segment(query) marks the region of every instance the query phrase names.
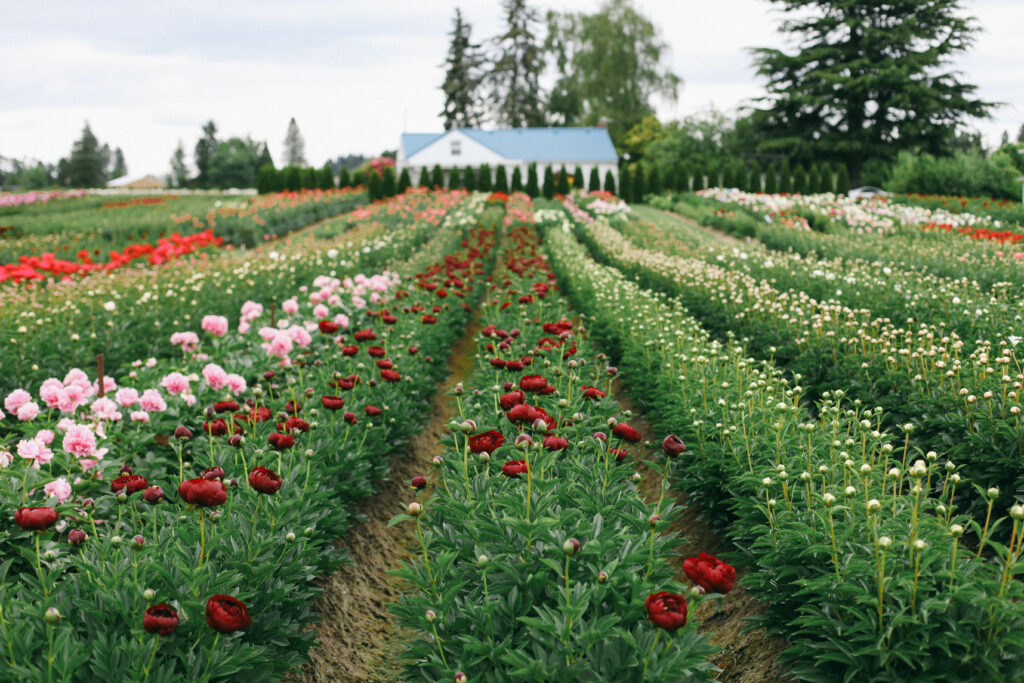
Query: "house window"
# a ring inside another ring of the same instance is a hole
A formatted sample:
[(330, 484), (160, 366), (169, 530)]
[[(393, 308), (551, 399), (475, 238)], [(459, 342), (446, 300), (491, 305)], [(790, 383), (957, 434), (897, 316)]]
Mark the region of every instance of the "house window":
[(460, 156), (461, 152), (461, 140), (451, 140), (451, 156)]

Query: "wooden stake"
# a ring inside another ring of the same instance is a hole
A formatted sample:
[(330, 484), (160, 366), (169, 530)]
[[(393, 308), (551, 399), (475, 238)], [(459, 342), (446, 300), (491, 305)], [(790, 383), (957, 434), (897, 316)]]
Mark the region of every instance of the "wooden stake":
[(105, 396), (104, 377), (104, 359), (103, 354), (97, 354), (97, 362), (98, 394), (101, 398)]

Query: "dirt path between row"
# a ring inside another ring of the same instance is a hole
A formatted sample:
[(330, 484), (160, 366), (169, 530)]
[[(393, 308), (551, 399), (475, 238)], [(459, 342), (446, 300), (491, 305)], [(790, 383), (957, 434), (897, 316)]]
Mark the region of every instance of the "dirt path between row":
[[(779, 654), (788, 644), (779, 638), (768, 638), (763, 629), (743, 632), (749, 625), (747, 618), (762, 613), (763, 607), (738, 581), (745, 572), (737, 567), (737, 582), (733, 590), (723, 597), (719, 610), (712, 601), (705, 602), (695, 614), (701, 621), (700, 632), (706, 635), (712, 643), (723, 650), (711, 660), (722, 669), (716, 680), (732, 683), (789, 683), (790, 679), (785, 676), (782, 668), (776, 661)], [(685, 583), (691, 583), (682, 568), (682, 559), (704, 552), (714, 555), (732, 550), (732, 546), (699, 518), (700, 506), (687, 503), (685, 494), (670, 489), (666, 496), (672, 496), (684, 510), (668, 530), (677, 532), (688, 541), (679, 548), (679, 561), (676, 579)], [(642, 434), (643, 439), (651, 441), (656, 452), (651, 458), (660, 458), (660, 443), (666, 435), (658, 433), (634, 405), (620, 380), (613, 382), (613, 393), (616, 400), (624, 410), (631, 410), (634, 416), (627, 421)], [(642, 464), (639, 469), (644, 476), (639, 485), (641, 493), (648, 502), (657, 503), (661, 490), (661, 474)]]
[(405, 589), (400, 580), (387, 573), (416, 552), (418, 548), (413, 525), (401, 524), (389, 528), (387, 524), (394, 515), (404, 511), (406, 504), (414, 499), (408, 483), (412, 477), (427, 474), (432, 456), (442, 454), (443, 448), (438, 442), (458, 408), (445, 393), (469, 374), (474, 358), (474, 337), (480, 326), (473, 322), (454, 348), (448, 362), (449, 377), (439, 384), (430, 402), (432, 420), (412, 439), (405, 455), (394, 458), (389, 478), (381, 482), (377, 494), (362, 504), (359, 512), (365, 519), (340, 542), (348, 550), (354, 564), (343, 566), (316, 582), (325, 590), (315, 605), (323, 620), (316, 625), (319, 645), (310, 651), (311, 661), (289, 679), (295, 681), (374, 683), (399, 680), (404, 644), (413, 634), (398, 626), (387, 605), (396, 601)]

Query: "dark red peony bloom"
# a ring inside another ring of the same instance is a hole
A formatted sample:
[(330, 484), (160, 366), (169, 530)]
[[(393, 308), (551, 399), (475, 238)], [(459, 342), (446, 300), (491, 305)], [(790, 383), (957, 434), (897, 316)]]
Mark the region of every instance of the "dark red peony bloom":
[(365, 414), (371, 417), (381, 415), (383, 411), (379, 408), (375, 406), (371, 405), (366, 405), (364, 409)]
[(234, 401), (221, 401), (213, 403), (213, 409), (215, 413), (233, 412), (239, 410), (239, 404)]
[(260, 493), (269, 495), (277, 492), (281, 487), (283, 482), (279, 476), (272, 470), (261, 466), (257, 466), (251, 471), (248, 478), (250, 486)]
[(616, 461), (620, 462), (624, 460), (628, 457), (628, 453), (625, 449), (617, 448), (610, 448), (608, 452), (615, 456)]
[(279, 450), (284, 450), (295, 445), (295, 440), (293, 436), (289, 434), (275, 433), (269, 434), (268, 443), (276, 449)]
[(160, 502), (164, 498), (164, 493), (161, 487), (154, 485), (146, 488), (143, 493), (143, 499), (150, 504), (155, 504)]
[(322, 320), (318, 323), (318, 327), (321, 333), (326, 334), (332, 334), (336, 332), (340, 329), (340, 324), (331, 320)]
[(532, 392), (540, 392), (547, 386), (548, 382), (542, 375), (526, 375), (520, 379), (519, 386), (523, 391)]
[(522, 404), (525, 398), (525, 393), (518, 391), (514, 391), (509, 393), (504, 394), (499, 397), (499, 402), (503, 410), (509, 411), (516, 405)]
[(112, 492), (116, 494), (120, 491), (124, 490), (127, 495), (133, 494), (146, 488), (148, 484), (147, 479), (139, 475), (123, 475), (112, 480), (110, 486)]
[(357, 417), (355, 413), (351, 412), (346, 412), (342, 415), (345, 421), (350, 424), (357, 424)]
[(310, 427), (307, 421), (301, 418), (295, 417), (290, 417), (282, 423), (280, 421), (277, 426), (280, 431), (287, 433), (293, 433), (293, 430), (298, 430), (304, 433), (309, 431)]
[(219, 418), (202, 424), (203, 431), (213, 436), (222, 436), (228, 433), (228, 427), (226, 421), (223, 419)]
[(208, 479), (201, 477), (182, 481), (179, 486), (178, 491), (180, 498), (187, 503), (207, 507), (223, 505), (227, 500), (226, 487), (221, 481)]
[(341, 347), (342, 355), (349, 356), (354, 356), (359, 352), (359, 347), (354, 345), (346, 345)]
[(269, 420), (273, 417), (273, 412), (268, 408), (264, 406), (260, 406), (252, 409), (247, 413), (236, 413), (234, 416), (236, 422), (249, 423), (263, 422)]
[(80, 545), (86, 541), (88, 537), (85, 531), (78, 529), (74, 529), (69, 532), (68, 538), (69, 542), (76, 546)]
[(188, 440), (193, 437), (193, 433), (187, 427), (183, 426), (178, 426), (174, 431), (173, 435), (176, 439), (181, 440)]
[(410, 355), (415, 355), (418, 353), (419, 349), (417, 346), (409, 346), (407, 350)]
[(322, 407), (328, 410), (335, 411), (342, 409), (344, 406), (344, 400), (342, 397), (334, 396), (325, 396), (327, 395), (321, 397)]
[(527, 473), (529, 468), (525, 460), (507, 461), (502, 467), (502, 474), (507, 477), (512, 478), (519, 478), (521, 474)]
[(211, 480), (222, 480), (227, 476), (223, 468), (219, 466), (212, 466), (204, 470), (202, 474), (203, 478)]
[(382, 380), (390, 382), (397, 382), (401, 380), (401, 375), (397, 372), (393, 370), (387, 369), (382, 369), (380, 373)]
[(543, 440), (543, 447), (549, 450), (563, 450), (569, 448), (569, 441), (565, 438), (552, 435), (546, 435)]
[(386, 351), (383, 347), (374, 345), (368, 348), (368, 354), (372, 357), (378, 358), (382, 358), (386, 355)]
[(492, 367), (499, 368), (504, 368), (508, 362), (505, 359), (497, 358), (492, 358), (488, 361)]
[(661, 592), (649, 595), (645, 604), (649, 621), (657, 627), (673, 631), (686, 625), (688, 614), (687, 603), (682, 596), (667, 592)]
[(683, 441), (676, 435), (668, 435), (663, 441), (662, 448), (666, 455), (673, 458), (678, 456), (686, 450), (686, 447)]
[(426, 477), (422, 476), (417, 476), (411, 479), (411, 487), (418, 490), (426, 487), (427, 483)]
[(292, 400), (288, 400), (285, 405), (284, 411), (289, 414), (294, 415), (302, 411), (302, 405), (300, 402)]
[(708, 592), (726, 593), (732, 590), (735, 580), (735, 568), (721, 561), (714, 556), (701, 552), (699, 556), (686, 558), (683, 563), (684, 571), (688, 577)]
[(606, 393), (594, 387), (584, 385), (581, 387), (585, 399), (597, 401), (606, 397)]
[(354, 332), (354, 337), (355, 341), (359, 342), (364, 341), (371, 341), (377, 339), (377, 335), (373, 330), (369, 329), (365, 329)]
[(434, 324), (437, 322), (437, 318), (434, 315), (426, 314), (422, 316), (421, 321), (424, 324)]
[(179, 617), (177, 611), (172, 607), (164, 602), (147, 608), (143, 617), (143, 627), (147, 632), (165, 636), (172, 634), (177, 628), (179, 624)]
[(376, 361), (376, 367), (383, 369), (393, 369), (394, 363), (389, 359), (380, 359)]
[(245, 604), (233, 597), (225, 595), (215, 595), (207, 600), (205, 617), (210, 627), (222, 633), (229, 633), (247, 628), (252, 622)]
[(511, 360), (506, 362), (505, 367), (506, 370), (512, 372), (521, 372), (525, 367), (523, 362), (518, 360)]
[(477, 454), (483, 452), (492, 453), (504, 443), (505, 439), (501, 433), (495, 430), (489, 430), (489, 431), (470, 436), (468, 440), (470, 451)]
[(627, 424), (619, 421), (613, 428), (612, 433), (622, 439), (631, 443), (638, 443), (642, 438), (639, 432)]
[(14, 521), (22, 530), (45, 530), (57, 522), (59, 514), (56, 509), (49, 507), (22, 507), (17, 510), (14, 515)]

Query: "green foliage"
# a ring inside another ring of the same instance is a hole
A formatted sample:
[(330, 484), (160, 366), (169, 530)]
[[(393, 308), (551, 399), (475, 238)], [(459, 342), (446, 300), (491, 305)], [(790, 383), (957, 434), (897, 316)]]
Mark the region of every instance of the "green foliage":
[(484, 164), (479, 167), (477, 177), (477, 189), (482, 192), (491, 192), (493, 189), (492, 174), (492, 170), (489, 164)]
[(786, 194), (794, 192), (793, 174), (792, 173), (790, 164), (788, 159), (784, 159), (781, 164), (779, 172), (779, 177), (778, 181), (779, 185), (779, 192)]
[(433, 188), (442, 188), (446, 186), (445, 179), (445, 175), (440, 165), (435, 165), (431, 171), (430, 177), (429, 186)]
[(556, 187), (553, 169), (550, 165), (546, 165), (544, 173), (541, 194), (547, 199), (552, 199), (556, 192)]
[(606, 173), (604, 183), (603, 190), (612, 194), (618, 196), (616, 191), (617, 189), (615, 176), (612, 170), (608, 170)]
[(270, 194), (279, 191), (279, 174), (272, 165), (266, 164), (259, 169), (257, 176), (256, 185), (258, 194)]
[(820, 191), (821, 180), (817, 164), (812, 163), (807, 174), (807, 182), (806, 193), (816, 193)]
[(452, 189), (457, 189), (464, 188), (465, 184), (461, 173), (459, 167), (453, 167), (449, 174), (448, 187)]
[(950, 157), (934, 157), (928, 154), (915, 154), (904, 152), (899, 155), (886, 188), (896, 192), (911, 192), (933, 194), (993, 197), (1007, 199), (1019, 199), (1021, 195), (1021, 183), (1015, 179), (1022, 173), (1014, 167), (1010, 156), (997, 153), (988, 159), (976, 153), (959, 152)]
[(217, 188), (247, 188), (254, 187), (256, 182), (257, 164), (259, 160), (258, 152), (251, 140), (244, 140), (237, 137), (233, 137), (225, 141), (218, 143), (216, 148), (209, 160), (207, 182), (209, 186)]
[(319, 184), (318, 174), (316, 170), (310, 167), (305, 167), (300, 170), (300, 183), (301, 189), (315, 189)]
[(101, 187), (105, 185), (106, 180), (105, 161), (101, 153), (99, 141), (93, 133), (87, 121), (83, 128), (81, 137), (73, 143), (62, 184), (82, 188)]
[(371, 202), (379, 200), (383, 198), (381, 176), (374, 172), (369, 172), (367, 186), (368, 197)]
[(664, 189), (660, 172), (657, 166), (652, 166), (647, 174), (647, 178), (645, 192), (652, 194), (660, 194)]
[(396, 187), (396, 180), (395, 171), (393, 166), (386, 166), (383, 170), (381, 180), (381, 185), (380, 189), (382, 198), (389, 198), (395, 196), (397, 188)]
[(352, 187), (353, 185), (349, 170), (345, 167), (340, 167), (338, 174), (338, 188), (343, 188)]
[[(513, 170), (510, 186), (510, 191), (511, 193), (524, 191), (524, 187), (520, 168), (517, 164)], [(535, 169), (534, 172), (534, 180), (536, 181), (536, 176)], [(535, 194), (537, 193), (536, 188), (536, 182), (535, 183)]]
[(572, 189), (577, 190), (583, 190), (585, 186), (585, 180), (583, 171), (581, 167), (577, 165), (575, 168), (572, 178)]
[(510, 189), (507, 176), (506, 166), (502, 164), (497, 167), (495, 177), (495, 181), (492, 189), (496, 192), (501, 192), (506, 194), (510, 194)]
[(767, 194), (775, 194), (780, 192), (778, 177), (777, 176), (775, 164), (768, 164), (765, 174), (763, 191)]
[(288, 166), (281, 170), (282, 176), (280, 183), (280, 189), (287, 191), (298, 191), (301, 187), (302, 182), (300, 169), (295, 166)]
[(599, 171), (596, 165), (591, 168), (587, 189), (591, 192), (601, 190)]
[(218, 144), (216, 137), (217, 128), (214, 122), (210, 120), (202, 127), (202, 136), (196, 144), (194, 151), (194, 160), (197, 170), (197, 175), (195, 181), (197, 187), (206, 188), (210, 186), (209, 177), (209, 170), (210, 160), (217, 148)]
[(441, 88), (445, 97), (444, 109), (441, 113), (446, 131), (455, 128), (470, 128), (478, 126), (482, 116), (480, 90), (483, 78), (483, 74), (481, 70), (484, 60), (480, 44), (473, 43), (471, 39), (471, 27), (463, 18), (460, 8), (456, 7), (448, 54), (445, 61), (446, 71), (445, 78)]
[(619, 175), (619, 196), (628, 203), (634, 203), (633, 182), (633, 175), (628, 165), (624, 165), (620, 168)]
[(631, 198), (628, 202), (638, 204), (643, 203), (644, 197), (647, 191), (645, 175), (642, 167), (638, 165), (633, 167), (633, 169), (630, 175), (631, 181)]
[(762, 168), (760, 164), (757, 160), (754, 160), (751, 166), (748, 176), (746, 190), (750, 192), (761, 192), (763, 187), (762, 182)]
[(486, 79), (490, 92), (488, 100), (492, 103), (491, 115), (500, 126), (510, 128), (544, 126), (543, 94), (539, 81), (544, 68), (544, 56), (541, 47), (536, 41), (538, 17), (537, 10), (527, 5), (526, 0), (501, 0), (505, 24), (504, 32), (495, 39), (495, 57)]
[(333, 167), (333, 165), (328, 161), (320, 170), (318, 173), (318, 181), (317, 185), (319, 189), (327, 190), (336, 188)]
[[(540, 189), (538, 181), (538, 175), (537, 168), (535, 163), (531, 163), (528, 167), (527, 180), (525, 190), (528, 195), (532, 198), (540, 197)], [(513, 177), (513, 185), (515, 179)]]
[(360, 169), (353, 171), (351, 177), (352, 187), (365, 186), (367, 182), (367, 174), (363, 170)]
[(845, 163), (839, 165), (836, 177), (835, 190), (838, 195), (847, 195), (852, 188), (851, 187), (849, 172)]
[(284, 162), (286, 165), (303, 167), (306, 163), (304, 152), (304, 139), (299, 129), (294, 117), (292, 117), (289, 122), (284, 143), (285, 152), (284, 157)]
[(477, 190), (477, 179), (475, 171), (471, 166), (467, 166), (463, 174), (462, 181), (464, 187), (471, 192)]
[(406, 165), (402, 170), (401, 174), (399, 176), (396, 191), (397, 194), (402, 194), (411, 187), (411, 181), (409, 169)]
[(799, 194), (808, 194), (808, 179), (807, 174), (802, 164), (797, 164), (793, 172), (793, 181), (792, 192)]
[(834, 172), (830, 163), (824, 160), (819, 166), (819, 181), (815, 188), (815, 192), (821, 193), (830, 192), (834, 192), (835, 184)]
[(570, 190), (569, 176), (568, 172), (563, 165), (559, 171), (558, 171), (555, 183), (555, 189), (556, 193), (565, 196), (569, 194)]

